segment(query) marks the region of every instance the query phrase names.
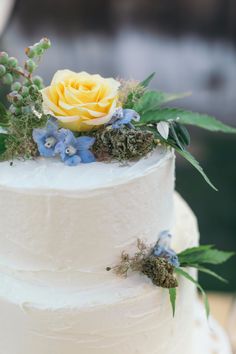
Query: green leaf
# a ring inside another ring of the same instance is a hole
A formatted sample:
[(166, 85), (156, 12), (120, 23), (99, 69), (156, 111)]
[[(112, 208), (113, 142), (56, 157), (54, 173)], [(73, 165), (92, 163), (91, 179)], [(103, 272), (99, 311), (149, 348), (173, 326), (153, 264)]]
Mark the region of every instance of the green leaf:
[(0, 102), (0, 127), (7, 127), (9, 124), (9, 118), (8, 113), (4, 105)]
[(174, 100), (183, 98), (190, 95), (190, 93), (170, 94), (164, 92), (158, 91), (147, 91), (138, 101), (134, 106), (134, 110), (141, 114), (141, 115), (149, 111), (154, 111), (160, 107), (163, 104)]
[(216, 191), (217, 191), (217, 189), (212, 183), (205, 173), (197, 160), (186, 150), (181, 150), (181, 149), (177, 147), (172, 145), (179, 154), (183, 157), (194, 167), (198, 170), (198, 171), (203, 177), (208, 184)]
[(169, 288), (169, 295), (172, 308), (173, 318), (175, 315), (176, 295), (176, 288)]
[(0, 155), (4, 153), (6, 151), (6, 147), (5, 143), (8, 136), (7, 134), (0, 133)]
[(210, 309), (208, 299), (206, 294), (204, 290), (198, 282), (188, 273), (183, 270), (184, 269), (179, 268), (175, 268), (175, 272), (180, 275), (181, 275), (195, 284), (200, 291), (202, 295), (205, 307), (207, 317), (209, 317)]
[(140, 86), (144, 87), (144, 88), (148, 87), (149, 84), (155, 75), (156, 73), (154, 72), (151, 74), (145, 79), (141, 82), (140, 81)]
[(205, 114), (201, 114), (176, 108), (165, 108), (157, 110), (149, 111), (144, 113), (141, 118), (141, 122), (150, 123), (158, 122), (162, 120), (166, 120), (179, 118), (178, 122), (181, 124), (191, 125), (211, 131), (220, 131), (226, 133), (236, 133), (236, 128), (227, 125), (219, 121), (215, 118), (211, 116)]
[(215, 249), (212, 248), (212, 246), (207, 246), (204, 248), (200, 247), (196, 247), (190, 248), (178, 254), (178, 256), (181, 266), (183, 265), (186, 266), (190, 266), (195, 264), (199, 265), (204, 264), (220, 264), (225, 262), (234, 255), (234, 252), (228, 252), (222, 251)]
[(219, 275), (213, 271), (209, 269), (199, 265), (192, 265), (190, 266), (199, 270), (199, 271), (207, 274), (212, 276), (213, 277), (214, 277), (220, 281), (226, 283), (228, 283), (228, 281), (224, 278)]

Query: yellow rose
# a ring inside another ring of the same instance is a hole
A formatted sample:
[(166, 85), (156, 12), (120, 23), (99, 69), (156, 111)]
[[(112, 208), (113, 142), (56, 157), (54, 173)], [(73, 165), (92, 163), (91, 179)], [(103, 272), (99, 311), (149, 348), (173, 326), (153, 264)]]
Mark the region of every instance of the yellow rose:
[(112, 78), (104, 78), (99, 75), (91, 75), (85, 72), (76, 73), (69, 70), (61, 70), (56, 72), (52, 80), (51, 85), (42, 90), (43, 104), (45, 113), (49, 113), (60, 121), (60, 125), (73, 131), (87, 131), (97, 126), (107, 123), (111, 118), (118, 104), (118, 91), (120, 83)]

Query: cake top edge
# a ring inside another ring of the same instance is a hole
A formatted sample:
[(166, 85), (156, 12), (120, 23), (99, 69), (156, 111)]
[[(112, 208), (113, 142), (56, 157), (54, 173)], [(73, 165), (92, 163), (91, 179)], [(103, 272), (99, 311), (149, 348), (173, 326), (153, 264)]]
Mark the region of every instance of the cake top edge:
[(16, 160), (11, 164), (5, 161), (0, 163), (0, 189), (5, 188), (25, 190), (35, 190), (66, 191), (75, 193), (112, 187), (141, 177), (164, 165), (167, 160), (174, 159), (174, 151), (169, 149), (159, 148), (140, 160), (122, 165), (116, 162), (111, 163), (97, 162), (87, 164), (83, 164), (70, 168), (62, 164), (56, 159), (39, 158), (35, 160), (20, 161)]

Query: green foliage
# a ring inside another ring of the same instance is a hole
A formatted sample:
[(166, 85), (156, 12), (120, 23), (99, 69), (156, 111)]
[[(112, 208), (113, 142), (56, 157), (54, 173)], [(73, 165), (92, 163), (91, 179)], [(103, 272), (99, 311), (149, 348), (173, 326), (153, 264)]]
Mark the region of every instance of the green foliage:
[[(211, 245), (204, 245), (202, 246), (189, 248), (183, 251), (178, 254), (178, 258), (180, 263), (180, 267), (192, 267), (198, 269), (198, 270), (216, 278), (221, 281), (226, 282), (226, 280), (210, 269), (206, 268), (204, 264), (220, 264), (226, 261), (234, 255), (234, 252), (229, 252), (221, 251), (216, 249)], [(206, 310), (207, 316), (209, 315), (209, 306), (207, 297), (204, 291), (197, 281), (190, 276), (189, 273), (185, 272), (182, 268), (176, 268), (175, 272), (185, 277), (196, 285), (201, 292), (203, 296)]]
[(186, 147), (190, 145), (190, 136), (188, 131), (185, 126), (182, 125), (175, 121), (171, 121), (173, 122), (169, 122), (169, 132), (168, 141), (175, 145), (179, 148), (184, 151), (186, 148)]
[(195, 126), (211, 131), (220, 131), (226, 133), (236, 133), (236, 128), (227, 125), (219, 121), (213, 117), (208, 115), (202, 114), (197, 113), (177, 108), (164, 108), (155, 110), (151, 111), (148, 111), (141, 116), (141, 122), (146, 124), (155, 123), (161, 121), (165, 121), (167, 120), (179, 118), (178, 122), (185, 125), (191, 125)]
[(141, 81), (139, 85), (145, 88), (148, 87), (151, 81), (155, 75), (156, 73), (154, 72), (150, 74), (147, 78), (142, 81)]
[[(158, 109), (162, 105), (168, 102), (179, 99), (183, 98), (189, 95), (189, 93), (171, 94), (166, 93), (159, 91), (148, 91), (144, 93), (144, 94), (137, 102), (134, 106), (134, 110), (136, 110), (140, 115), (144, 115), (146, 113), (150, 111), (152, 112)], [(143, 118), (142, 116), (142, 120), (143, 122)]]
[(199, 265), (196, 265), (192, 264), (191, 267), (198, 269), (198, 271), (205, 273), (213, 277), (214, 277), (220, 281), (226, 283), (228, 283), (228, 281), (213, 271), (209, 269)]
[(167, 289), (169, 290), (169, 295), (170, 301), (172, 308), (173, 317), (175, 316), (176, 300), (177, 292), (176, 288), (171, 288)]
[(216, 191), (217, 191), (217, 189), (212, 183), (205, 173), (203, 169), (200, 165), (198, 161), (186, 150), (182, 150), (176, 146), (172, 145), (178, 153), (188, 161), (203, 177), (208, 184)]
[(201, 265), (202, 264), (214, 264), (214, 265), (223, 263), (225, 262), (232, 257), (235, 253), (233, 252), (227, 252), (218, 250), (214, 248), (210, 244), (209, 246), (207, 245), (208, 246), (204, 246), (189, 248), (182, 252), (178, 254), (178, 256), (181, 266)]
[(0, 155), (2, 155), (6, 150), (6, 140), (8, 136), (7, 134), (0, 133)]
[(203, 297), (206, 313), (207, 317), (209, 316), (210, 310), (208, 299), (208, 298), (204, 290), (201, 286), (189, 273), (185, 271), (181, 268), (175, 268), (175, 273), (184, 277), (195, 284), (200, 291)]
[(0, 127), (5, 128), (9, 126), (9, 116), (8, 112), (3, 104), (0, 101)]

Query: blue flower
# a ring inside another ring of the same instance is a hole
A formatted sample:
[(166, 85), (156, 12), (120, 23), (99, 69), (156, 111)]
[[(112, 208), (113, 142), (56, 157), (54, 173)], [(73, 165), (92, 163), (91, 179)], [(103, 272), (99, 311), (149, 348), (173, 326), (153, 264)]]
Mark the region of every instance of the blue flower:
[(56, 121), (53, 119), (49, 119), (45, 128), (39, 129), (41, 128), (35, 129), (33, 131), (33, 139), (37, 145), (40, 155), (46, 157), (51, 157), (55, 156), (55, 148), (57, 143), (59, 139), (58, 129), (58, 125)]
[(170, 248), (170, 246), (171, 234), (167, 231), (163, 231), (159, 236), (159, 238), (152, 251), (152, 253), (154, 256), (164, 258), (171, 264), (175, 267), (178, 267), (180, 264), (176, 252)]
[(65, 129), (61, 129), (59, 135), (59, 141), (54, 149), (56, 153), (60, 154), (62, 160), (66, 165), (71, 166), (77, 166), (80, 162), (85, 163), (95, 162), (95, 158), (92, 152), (89, 150), (93, 144), (96, 138), (86, 136), (82, 136), (78, 138), (75, 137), (73, 133), (69, 130)]
[(130, 128), (134, 128), (133, 123), (132, 125), (131, 121), (136, 121), (137, 123), (140, 119), (140, 115), (135, 111), (131, 109), (126, 109), (118, 108), (114, 113), (111, 119), (108, 124), (113, 126), (112, 127), (113, 129), (117, 129), (121, 128), (125, 125)]

